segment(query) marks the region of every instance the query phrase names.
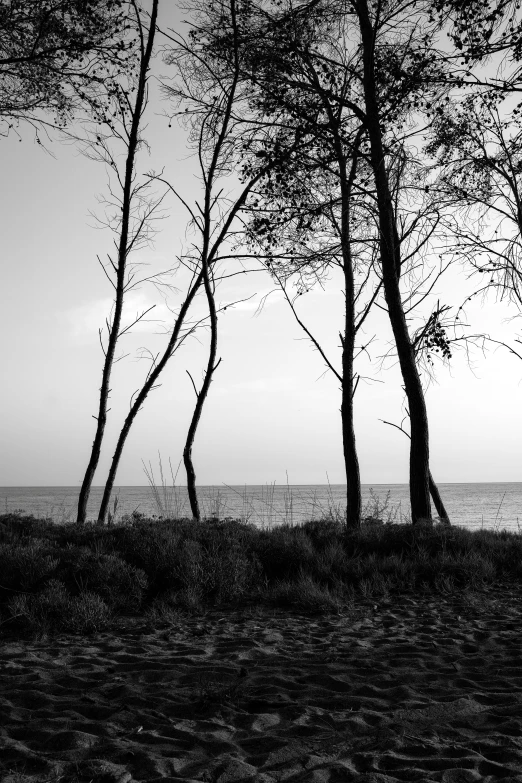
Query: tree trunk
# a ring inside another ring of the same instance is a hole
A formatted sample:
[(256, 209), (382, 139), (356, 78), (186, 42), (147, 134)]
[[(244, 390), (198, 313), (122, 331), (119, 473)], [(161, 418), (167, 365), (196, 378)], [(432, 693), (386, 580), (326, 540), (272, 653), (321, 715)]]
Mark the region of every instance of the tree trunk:
[(352, 529), (359, 528), (361, 524), (362, 497), (359, 466), (354, 428), (353, 375), (354, 351), (354, 328), (353, 315), (348, 312), (353, 309), (353, 298), (350, 307), (348, 290), (346, 290), (345, 334), (343, 344), (342, 365), (343, 369), (341, 413), (344, 458), (347, 488), (346, 503), (346, 527)]
[[(232, 83), (227, 90), (227, 94), (220, 132), (216, 141), (209, 170), (202, 169), (203, 180), (205, 184), (204, 227), (203, 245), (201, 254), (202, 266), (180, 309), (166, 350), (161, 359), (154, 367), (136, 398), (126, 419), (118, 440), (104, 492), (98, 518), (98, 522), (104, 522), (122, 451), (131, 426), (149, 392), (177, 347), (181, 329), (190, 306), (202, 283), (204, 284), (210, 310), (212, 334), (210, 356), (202, 389), (199, 394), (184, 452), (185, 465), (187, 470), (191, 508), (195, 517), (200, 518), (195, 487), (195, 472), (192, 464), (191, 451), (193, 441), (203, 405), (217, 364), (214, 364), (217, 344), (217, 318), (213, 296), (210, 286), (210, 269), (215, 261), (218, 249), (227, 237), (233, 221), (244, 205), (249, 194), (269, 168), (260, 170), (247, 182), (238, 198), (228, 210), (226, 216), (221, 215), (217, 236), (211, 244), (212, 231), (210, 222), (211, 210), (219, 196), (212, 197), (212, 189), (220, 157), (229, 129), (239, 76), (238, 44), (235, 15), (235, 3), (231, 1), (231, 13), (234, 30), (234, 72)], [(200, 163), (203, 168), (204, 156), (200, 155)], [(206, 126), (204, 121), (201, 127), (201, 134)]]
[(187, 442), (183, 452), (183, 459), (187, 477), (187, 490), (193, 519), (198, 522), (201, 521), (201, 517), (196, 487), (196, 476), (192, 458), (192, 448), (195, 435), (195, 431), (197, 427), (197, 422), (194, 422), (195, 410), (187, 438)]
[(358, 150), (361, 135), (359, 134), (354, 148), (350, 175), (346, 177), (346, 163), (339, 138), (336, 137), (341, 179), (342, 214), (341, 219), (341, 240), (345, 289), (345, 322), (342, 358), (342, 394), (341, 411), (343, 448), (347, 488), (346, 505), (346, 527), (352, 529), (360, 528), (361, 523), (362, 498), (359, 466), (354, 427), (354, 376), (355, 326), (355, 293), (353, 263), (350, 241), (350, 202), (357, 168)]
[(144, 402), (159, 376), (177, 347), (179, 335), (189, 308), (203, 281), (203, 275), (201, 271), (182, 305), (174, 326), (168, 345), (161, 359), (154, 367), (136, 398), (126, 418), (118, 439), (105, 487), (98, 515), (98, 524), (104, 524), (121, 455), (132, 424)]
[(126, 263), (129, 250), (129, 232), (135, 160), (139, 141), (140, 125), (144, 106), (147, 99), (146, 87), (147, 77), (154, 41), (159, 0), (153, 0), (148, 37), (146, 47), (142, 54), (136, 99), (132, 114), (132, 121), (128, 141), (123, 191), (121, 227), (118, 249), (118, 258), (116, 278), (115, 308), (105, 357), (100, 392), (99, 407), (95, 437), (93, 443), (90, 458), (79, 495), (77, 517), (77, 523), (82, 524), (86, 521), (87, 507), (93, 480), (99, 461), (107, 416), (107, 407), (110, 390), (110, 380), (121, 323), (125, 286)]
[(445, 524), (450, 525), (449, 517), (444, 505), (437, 486), (432, 477), (431, 471), (429, 471), (429, 485), (430, 493), (438, 515), (441, 521)]
[(213, 375), (220, 362), (216, 363), (217, 345), (217, 316), (214, 297), (209, 278), (207, 262), (204, 262), (204, 282), (209, 308), (211, 328), (211, 339), (209, 357), (204, 379), (201, 390), (196, 392), (197, 400), (189, 429), (183, 454), (183, 458), (187, 476), (187, 489), (193, 518), (199, 522), (201, 518), (196, 488), (196, 476), (192, 458), (192, 449), (197, 429)]
[(374, 69), (374, 32), (369, 16), (367, 0), (354, 0), (359, 19), (362, 44), (364, 69), (363, 82), (365, 102), (366, 128), (369, 136), (371, 164), (375, 180), (378, 204), (381, 261), (384, 290), (409, 407), (411, 426), (410, 467), (409, 473), (412, 520), (414, 524), (431, 517), (429, 481), (429, 442), (428, 421), (424, 395), (408, 330), (400, 292), (400, 248), (386, 165)]
[[(430, 469), (429, 474), (429, 484), (430, 494), (437, 511), (438, 516), (444, 524), (451, 525), (449, 517), (445, 508), (437, 486), (433, 478)], [(384, 423), (394, 427), (404, 434), (405, 434), (407, 438), (411, 440), (410, 436), (401, 426), (382, 420)]]

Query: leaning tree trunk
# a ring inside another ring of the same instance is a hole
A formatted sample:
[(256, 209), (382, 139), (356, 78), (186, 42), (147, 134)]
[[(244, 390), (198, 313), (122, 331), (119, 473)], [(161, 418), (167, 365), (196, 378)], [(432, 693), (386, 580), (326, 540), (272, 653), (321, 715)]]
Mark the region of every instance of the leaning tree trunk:
[(194, 282), (181, 307), (178, 315), (167, 347), (161, 359), (150, 373), (130, 409), (119, 435), (106, 483), (98, 515), (98, 524), (102, 525), (105, 521), (118, 468), (124, 446), (132, 425), (150, 391), (154, 388), (156, 381), (176, 349), (182, 326), (191, 304), (203, 281), (203, 275), (201, 271), (197, 278)]
[[(437, 486), (433, 478), (430, 469), (429, 474), (429, 488), (431, 497), (436, 509), (441, 522), (447, 525), (451, 525), (449, 517), (444, 505)], [(411, 440), (411, 437), (401, 426), (382, 420), (386, 424), (392, 426), (397, 429), (405, 435)]]
[(374, 32), (369, 16), (367, 0), (357, 0), (356, 5), (359, 19), (363, 53), (363, 80), (366, 127), (370, 143), (370, 155), (377, 193), (380, 237), (380, 249), (384, 291), (408, 402), (411, 424), (410, 467), (410, 500), (413, 524), (425, 519), (431, 519), (429, 480), (429, 437), (427, 411), (420, 377), (416, 364), (414, 350), (409, 334), (400, 293), (400, 247), (385, 158), (374, 68)]
[(77, 524), (86, 522), (87, 505), (95, 473), (99, 462), (107, 417), (107, 408), (110, 389), (110, 379), (120, 330), (125, 290), (125, 281), (126, 263), (129, 250), (129, 238), (135, 162), (139, 141), (140, 124), (147, 97), (147, 75), (153, 49), (159, 0), (153, 0), (147, 44), (142, 53), (135, 104), (132, 110), (132, 121), (127, 143), (127, 155), (123, 188), (121, 227), (118, 248), (118, 258), (116, 275), (114, 315), (110, 329), (103, 370), (96, 430), (89, 461), (83, 481), (79, 496), (77, 516)]
[(431, 497), (435, 506), (439, 519), (440, 517), (441, 522), (447, 525), (450, 525), (450, 520), (447, 512), (444, 505), (437, 486), (432, 476), (431, 471), (429, 471), (429, 486)]
[(201, 517), (196, 487), (196, 476), (192, 458), (192, 449), (197, 429), (213, 375), (220, 361), (216, 363), (217, 345), (217, 316), (214, 296), (209, 277), (208, 263), (203, 261), (203, 278), (210, 314), (211, 338), (208, 362), (201, 390), (199, 392), (195, 389), (197, 397), (196, 404), (190, 425), (183, 454), (183, 458), (187, 476), (187, 488), (193, 519), (199, 522)]

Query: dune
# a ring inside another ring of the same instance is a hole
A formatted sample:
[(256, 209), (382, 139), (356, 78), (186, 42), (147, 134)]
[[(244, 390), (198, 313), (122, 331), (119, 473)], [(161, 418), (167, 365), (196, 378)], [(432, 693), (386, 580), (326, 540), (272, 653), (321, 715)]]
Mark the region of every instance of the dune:
[(283, 781), (314, 783), (371, 783), (501, 781), (522, 781), (522, 652), (520, 644), (522, 593), (513, 583), (459, 596), (405, 594), (382, 600), (365, 600), (352, 611), (320, 616), (273, 608), (216, 609), (155, 629), (138, 620), (123, 619), (116, 630), (86, 638), (67, 634), (36, 641), (4, 636), (0, 641), (1, 692), (0, 773), (1, 783), (60, 783), (82, 781), (114, 783), (187, 781), (272, 783)]

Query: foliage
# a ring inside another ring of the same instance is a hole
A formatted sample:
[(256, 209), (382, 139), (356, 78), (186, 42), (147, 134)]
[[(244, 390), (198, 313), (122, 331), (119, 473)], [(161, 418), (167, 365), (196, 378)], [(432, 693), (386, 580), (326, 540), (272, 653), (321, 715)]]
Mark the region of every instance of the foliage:
[(142, 522), (130, 527), (123, 528), (116, 545), (120, 556), (130, 563), (143, 570), (147, 576), (153, 595), (180, 585), (174, 566), (178, 559), (178, 553), (186, 525), (173, 523), (167, 524)]
[(344, 525), (338, 520), (311, 520), (304, 523), (302, 527), (303, 531), (309, 536), (315, 548), (320, 550), (331, 543), (333, 537), (340, 537), (344, 529)]
[(110, 96), (121, 73), (132, 68), (134, 40), (129, 34), (130, 24), (127, 11), (129, 3), (121, 0), (13, 0), (0, 0), (0, 120), (4, 125), (4, 135), (23, 119), (37, 123), (41, 111), (54, 113), (58, 126), (65, 126), (79, 105), (88, 105), (98, 119), (108, 113)]
[(24, 591), (33, 589), (55, 572), (59, 562), (55, 552), (49, 548), (47, 542), (37, 539), (20, 542), (5, 543), (0, 546), (0, 588), (17, 589)]
[[(210, 524), (141, 522), (134, 529), (115, 525), (110, 536), (118, 555), (96, 552), (94, 548), (76, 543), (74, 525), (60, 531), (62, 546), (51, 546), (41, 527), (42, 538), (0, 543), (0, 556), (5, 575), (11, 574), (11, 588), (2, 591), (2, 627), (27, 629), (41, 634), (59, 632), (92, 633), (110, 626), (121, 612), (132, 612), (136, 618), (143, 617), (151, 627), (180, 623), (185, 614), (196, 615), (214, 606), (279, 605), (310, 611), (338, 611), (364, 598), (388, 595), (399, 601), (402, 594), (412, 590), (452, 593), (483, 588), (499, 581), (520, 581), (522, 574), (522, 536), (504, 532), (472, 531), (456, 527), (400, 524), (364, 525), (358, 530), (347, 531), (343, 525), (310, 522), (301, 527), (280, 526), (268, 531), (245, 525), (224, 524), (221, 529)], [(145, 555), (142, 561), (152, 576), (148, 590), (146, 575), (134, 562), (139, 551)], [(21, 573), (31, 554), (34, 560), (33, 572)], [(20, 584), (25, 577), (25, 590)]]
[(304, 531), (298, 528), (290, 528), (285, 526), (266, 532), (260, 531), (254, 544), (255, 552), (258, 557), (264, 573), (270, 581), (296, 575), (302, 569), (307, 569), (314, 558), (314, 548), (309, 538)]
[(99, 595), (87, 591), (73, 597), (68, 592), (64, 584), (57, 580), (50, 580), (40, 592), (35, 595), (24, 594), (13, 597), (8, 604), (11, 616), (33, 631), (44, 633), (62, 630), (80, 633), (92, 633), (103, 629), (109, 624), (111, 614), (109, 609)]
[(62, 564), (58, 574), (73, 594), (79, 594), (87, 591), (99, 595), (108, 606), (117, 610), (134, 610), (139, 609), (148, 586), (148, 581), (144, 571), (129, 564), (116, 555), (98, 554), (85, 550), (69, 550), (62, 559)]

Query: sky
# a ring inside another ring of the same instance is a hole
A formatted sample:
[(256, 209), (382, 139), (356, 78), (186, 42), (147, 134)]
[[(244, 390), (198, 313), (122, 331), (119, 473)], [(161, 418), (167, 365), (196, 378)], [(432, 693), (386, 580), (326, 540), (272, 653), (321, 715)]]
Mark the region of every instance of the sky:
[[(0, 393), (0, 486), (80, 486), (89, 457), (94, 432), (103, 357), (97, 333), (111, 309), (111, 288), (97, 260), (111, 252), (112, 233), (99, 227), (91, 214), (104, 215), (98, 198), (108, 196), (105, 166), (85, 158), (76, 146), (56, 140), (47, 142), (48, 153), (36, 143), (31, 128), (21, 126), (18, 135), (0, 139), (0, 154), (3, 186), (0, 190), (1, 247), (0, 337), (3, 341)], [(304, 335), (267, 272), (230, 277), (219, 286), (217, 299), (221, 306), (246, 299), (219, 315), (218, 357), (222, 359), (210, 389), (192, 453), (200, 485), (286, 484), (344, 484), (339, 384)], [(489, 347), (486, 353), (456, 354), (449, 368), (436, 366), (436, 380), (427, 387), (432, 474), (437, 482), (479, 482), (520, 481), (522, 458), (522, 363), (502, 348)], [(391, 336), (386, 314), (377, 310), (367, 329), (366, 340), (375, 334), (370, 357), (358, 366), (365, 380), (360, 383), (355, 400), (355, 427), (363, 484), (408, 482), (408, 439), (381, 419), (399, 424), (404, 416), (404, 393), (395, 359), (381, 360), (389, 349)], [(175, 355), (136, 420), (126, 444), (116, 480), (117, 486), (146, 485), (143, 461), (158, 473), (158, 454), (177, 471), (195, 399), (188, 371), (198, 385), (207, 357), (209, 334), (202, 328)], [(178, 290), (165, 299), (151, 284), (142, 285), (127, 298), (125, 317), (129, 324), (138, 312), (155, 305), (148, 318), (121, 340), (126, 356), (114, 366), (108, 424), (95, 485), (104, 485), (116, 441), (133, 392), (140, 387), (149, 366), (144, 354), (162, 351), (174, 309), (182, 299), (187, 277), (180, 273), (168, 279)], [(140, 159), (141, 171), (164, 169), (164, 175), (191, 205), (202, 193), (196, 162), (187, 144), (186, 131), (161, 115), (169, 109), (152, 82), (146, 135), (151, 154)], [(182, 207), (169, 195), (153, 246), (140, 250), (133, 258), (146, 275), (174, 268), (177, 257), (195, 237)], [(339, 367), (343, 301), (338, 279), (334, 276), (323, 286), (300, 298), (299, 313)], [(517, 335), (516, 311), (477, 296), (465, 309), (470, 333), (486, 332), (500, 340), (511, 340)], [(433, 290), (446, 303), (457, 307), (474, 288), (463, 269), (451, 269)], [(179, 27), (180, 19), (169, 2), (160, 13), (160, 23)], [(194, 310), (195, 318), (205, 313), (203, 299)], [(154, 67), (155, 75), (169, 72), (159, 61)], [(182, 466), (176, 483), (186, 483)], [(263, 310), (258, 311), (259, 302), (270, 293)], [(232, 261), (226, 271), (239, 269)]]

